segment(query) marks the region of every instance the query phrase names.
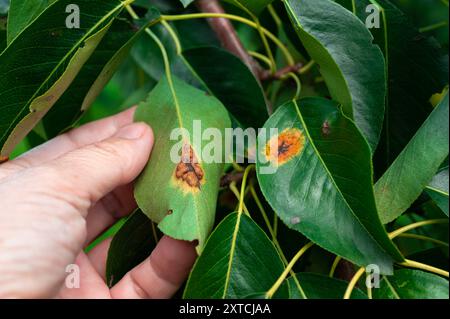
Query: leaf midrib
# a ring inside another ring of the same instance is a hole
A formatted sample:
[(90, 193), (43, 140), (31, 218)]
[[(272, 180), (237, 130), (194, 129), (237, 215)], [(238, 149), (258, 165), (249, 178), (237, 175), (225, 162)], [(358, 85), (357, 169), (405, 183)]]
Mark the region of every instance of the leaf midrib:
[(298, 116), (304, 129), (310, 143), (313, 148), (316, 155), (320, 161), (331, 181), (347, 207), (351, 213), (356, 219), (364, 230), (365, 230), (368, 235), (376, 244), (381, 250), (389, 256), (391, 256), (389, 252), (383, 247), (381, 245), (373, 236), (367, 229), (365, 225), (361, 222), (360, 218), (356, 215), (352, 208), (349, 204), (346, 198), (337, 185), (332, 174), (331, 174), (320, 153), (316, 147), (310, 134), (299, 108), (296, 100), (291, 100), (294, 105)]
[(234, 255), (236, 247), (237, 238), (239, 231), (241, 219), (243, 213), (242, 212), (238, 212), (237, 219), (234, 232), (233, 235), (230, 250), (230, 255), (228, 267), (226, 275), (224, 287), (224, 291), (221, 299), (225, 299), (228, 291), (230, 278), (231, 276), (232, 262), (233, 264)]

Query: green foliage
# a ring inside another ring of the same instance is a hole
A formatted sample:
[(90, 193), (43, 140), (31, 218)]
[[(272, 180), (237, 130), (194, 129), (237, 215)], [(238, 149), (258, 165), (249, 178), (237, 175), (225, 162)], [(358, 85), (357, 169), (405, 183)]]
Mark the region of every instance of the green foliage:
[[(348, 284), (346, 281), (328, 277), (329, 276), (320, 275), (312, 273), (298, 273), (296, 275), (302, 286), (308, 299), (339, 299), (343, 297)], [(295, 283), (292, 276), (288, 280), (290, 288), (291, 298), (294, 299), (302, 299), (295, 287)], [(352, 299), (367, 299), (367, 295), (359, 289), (355, 289), (352, 295)], [(320, 290), (316, 288), (320, 286)]]
[[(224, 133), (225, 128), (230, 126), (227, 112), (221, 103), (215, 98), (180, 81), (175, 79), (173, 88), (177, 96), (176, 100), (172, 94), (170, 84), (166, 79), (162, 79), (160, 83), (151, 91), (146, 102), (141, 103), (136, 111), (135, 120), (147, 123), (151, 126), (156, 137), (156, 141), (150, 161), (136, 184), (135, 196), (138, 204), (145, 214), (159, 224), (159, 228), (166, 234), (174, 238), (190, 241), (198, 240), (198, 251), (202, 250), (214, 224), (215, 210), (220, 177), (223, 172), (223, 164), (198, 163), (195, 172), (190, 176), (177, 176), (177, 171), (184, 170), (182, 161), (185, 155), (181, 153), (181, 159), (175, 162), (171, 158), (171, 151), (177, 144), (180, 151), (184, 152), (187, 145), (187, 156), (193, 156), (198, 159), (202, 156), (203, 145), (192, 143), (183, 133), (181, 142), (177, 142), (171, 134), (175, 128), (184, 129), (194, 137), (195, 120), (201, 117), (202, 135), (207, 128), (216, 128)], [(149, 193), (158, 194), (157, 198), (149, 195)], [(224, 163), (223, 154), (219, 160)], [(225, 141), (217, 141), (223, 146)], [(222, 155), (225, 150), (220, 150)]]
[(32, 1), (12, 0), (11, 2), (8, 16), (9, 24), (7, 37), (8, 43), (11, 43), (27, 26), (47, 8), (57, 1), (55, 0), (43, 0), (38, 2)]
[(384, 277), (380, 284), (380, 289), (376, 289), (374, 296), (378, 299), (449, 299), (449, 285), (448, 281), (438, 276), (424, 272), (416, 270), (403, 269), (395, 272), (394, 276), (390, 277)]
[(106, 273), (107, 284), (111, 287), (117, 283), (128, 271), (136, 266), (147, 258), (157, 243), (158, 234), (151, 220), (146, 217), (139, 209), (131, 215), (119, 229), (115, 235), (111, 243), (108, 254)]
[[(223, 220), (210, 237), (203, 253), (194, 266), (184, 293), (184, 297), (193, 299), (208, 298), (243, 298), (255, 293), (268, 291), (283, 271), (283, 264), (275, 248), (267, 236), (252, 219), (241, 213), (233, 213)], [(282, 297), (288, 297), (288, 286), (283, 286)], [(249, 277), (249, 273), (254, 274)]]
[[(383, 51), (387, 65), (388, 89), (384, 126), (380, 145), (377, 151), (376, 158), (377, 162), (380, 166), (379, 172), (388, 168), (414, 135), (433, 109), (429, 101), (431, 95), (441, 92), (443, 87), (448, 84), (448, 53), (443, 53), (435, 39), (428, 37), (424, 34), (419, 32), (418, 28), (414, 26), (408, 17), (388, 0), (381, 0), (376, 2), (382, 8), (381, 15), (380, 28), (371, 29), (376, 42)], [(362, 21), (366, 21), (368, 14), (365, 10), (367, 5), (374, 1), (368, 0), (356, 1), (355, 13)], [(440, 3), (435, 7), (441, 7)]]
[[(308, 98), (281, 106), (264, 126), (268, 128), (277, 128), (281, 134), (293, 129), (303, 136), (300, 152), (284, 163), (280, 163), (276, 174), (262, 174), (263, 158), (258, 163), (258, 177), (263, 194), (280, 217), (289, 227), (299, 231), (314, 242), (330, 251), (346, 258), (359, 265), (378, 264), (383, 273), (392, 273), (392, 259), (402, 260), (401, 256), (393, 246), (379, 220), (373, 193), (370, 159), (371, 155), (369, 146), (352, 121), (343, 115), (335, 102), (319, 98)], [(326, 196), (317, 197), (324, 188), (328, 191)], [(267, 143), (272, 136), (262, 142)], [(357, 248), (364, 247), (363, 251)]]
[[(373, 38), (370, 33), (360, 21), (345, 9), (329, 0), (291, 0), (286, 2), (287, 9), (295, 27), (306, 49), (310, 55), (319, 65), (320, 71), (326, 82), (333, 98), (342, 104), (345, 114), (354, 119), (368, 141), (373, 152), (376, 148), (381, 133), (384, 111), (384, 101), (386, 88), (385, 67), (381, 49), (372, 43)], [(348, 39), (348, 31), (351, 30), (352, 36), (351, 43)], [(318, 20), (323, 21), (320, 25), (316, 25)]]
[[(113, 287), (128, 271), (148, 257), (162, 235), (197, 243), (198, 259), (185, 286), (183, 298), (357, 298), (448, 298), (448, 56), (448, 1), (404, 0), (226, 0), (222, 2), (235, 31), (213, 23), (221, 14), (202, 14), (192, 0), (169, 1), (159, 0), (0, 0), (0, 159), (13, 158), (70, 128), (117, 113), (132, 105), (138, 105), (135, 118), (152, 126), (156, 140), (149, 163), (135, 184), (135, 197), (140, 209), (98, 238), (88, 249), (113, 235), (106, 267), (106, 282)], [(225, 130), (233, 127), (270, 130), (259, 138), (256, 146), (245, 140), (245, 162), (229, 163), (225, 151), (230, 145), (225, 145)], [(363, 267), (377, 265), (381, 273), (380, 288), (366, 289)], [(67, 6), (79, 5), (81, 28), (66, 28)], [(201, 121), (200, 134), (209, 134), (207, 129), (217, 128), (221, 136), (193, 142), (186, 136), (195, 134), (194, 121)], [(369, 28), (367, 5), (375, 5), (379, 10), (379, 28)], [(177, 162), (170, 157), (175, 146), (182, 155)], [(203, 161), (204, 155), (218, 155), (219, 162)], [(186, 129), (173, 138), (174, 129)]]
[(375, 191), (380, 217), (384, 224), (392, 221), (405, 211), (418, 197), (432, 179), (438, 170), (444, 159), (448, 157), (449, 149), (449, 132), (448, 128), (449, 108), (449, 99), (447, 94), (409, 143), (392, 165), (375, 185)]
[[(247, 67), (235, 56), (223, 50), (216, 47), (199, 47), (182, 52), (184, 57), (212, 94), (221, 100), (228, 110), (243, 126), (257, 128), (263, 125), (267, 116), (267, 110), (266, 103), (261, 86)], [(217, 61), (221, 61), (221, 63), (213, 68), (211, 66)]]

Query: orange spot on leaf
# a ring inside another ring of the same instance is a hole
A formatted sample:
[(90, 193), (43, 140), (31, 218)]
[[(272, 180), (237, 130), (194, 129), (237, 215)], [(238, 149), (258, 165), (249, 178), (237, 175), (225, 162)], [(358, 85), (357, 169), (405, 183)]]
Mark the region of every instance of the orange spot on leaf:
[(176, 167), (174, 174), (175, 181), (187, 192), (196, 192), (201, 189), (201, 185), (205, 183), (204, 173), (203, 169), (198, 161), (192, 148), (190, 145), (186, 144), (183, 148), (182, 154), (180, 162)]
[(267, 143), (265, 149), (265, 154), (267, 159), (271, 162), (276, 164), (280, 166), (286, 163), (296, 156), (300, 154), (304, 148), (305, 142), (305, 137), (301, 130), (294, 128), (286, 129), (278, 135), (271, 138)]

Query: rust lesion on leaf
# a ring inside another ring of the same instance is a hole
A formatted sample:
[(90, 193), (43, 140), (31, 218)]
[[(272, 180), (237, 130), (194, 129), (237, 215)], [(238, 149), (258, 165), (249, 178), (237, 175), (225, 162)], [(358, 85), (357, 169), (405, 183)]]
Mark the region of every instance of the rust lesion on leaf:
[(0, 164), (1, 164), (8, 161), (9, 159), (9, 157), (5, 156), (0, 156)]
[(191, 145), (185, 144), (183, 148), (180, 162), (177, 165), (174, 172), (174, 179), (177, 185), (179, 185), (183, 190), (185, 192), (195, 193), (200, 191), (202, 186), (205, 182), (205, 174), (203, 169), (197, 158), (193, 149)]
[(267, 160), (278, 166), (284, 165), (302, 152), (304, 148), (305, 144), (305, 137), (303, 133), (300, 129), (294, 128), (288, 128), (283, 131), (278, 135), (274, 136), (266, 143), (265, 150), (265, 155)]

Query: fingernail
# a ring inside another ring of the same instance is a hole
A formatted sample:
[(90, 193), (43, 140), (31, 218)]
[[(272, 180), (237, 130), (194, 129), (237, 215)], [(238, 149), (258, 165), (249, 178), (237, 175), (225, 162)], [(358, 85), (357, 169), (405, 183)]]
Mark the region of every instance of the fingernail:
[(134, 123), (126, 126), (122, 128), (117, 132), (116, 137), (122, 138), (124, 139), (135, 140), (141, 138), (144, 134), (146, 130), (145, 126), (143, 125)]

